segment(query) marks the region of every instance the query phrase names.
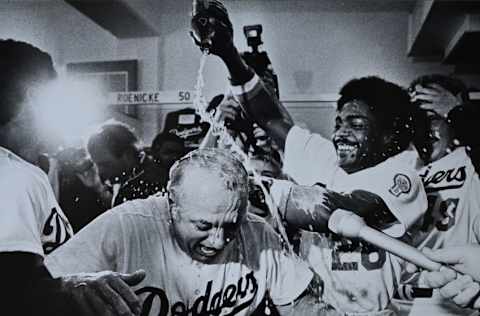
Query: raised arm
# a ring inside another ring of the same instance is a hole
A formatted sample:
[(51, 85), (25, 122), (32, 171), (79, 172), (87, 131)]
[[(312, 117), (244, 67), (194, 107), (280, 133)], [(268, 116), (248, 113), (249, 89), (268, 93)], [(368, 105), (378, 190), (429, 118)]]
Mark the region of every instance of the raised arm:
[[(293, 125), (293, 121), (286, 109), (278, 100), (274, 94), (269, 92), (254, 71), (248, 67), (240, 55), (233, 42), (233, 28), (225, 8), (218, 0), (205, 0), (197, 2), (202, 5), (195, 9), (192, 19), (193, 36), (196, 43), (200, 46), (202, 50), (208, 49), (209, 53), (216, 55), (222, 59), (229, 72), (232, 89), (239, 98), (247, 114), (261, 127), (265, 130), (272, 139), (283, 149), (288, 132)], [(209, 21), (208, 25), (203, 25), (202, 22), (205, 18)], [(208, 32), (205, 28), (210, 28)]]

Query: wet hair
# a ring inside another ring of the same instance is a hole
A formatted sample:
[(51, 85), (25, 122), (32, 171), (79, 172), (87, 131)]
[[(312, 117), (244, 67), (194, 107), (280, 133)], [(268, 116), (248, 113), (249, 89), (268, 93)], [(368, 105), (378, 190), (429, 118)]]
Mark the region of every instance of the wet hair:
[[(256, 160), (263, 161), (270, 164), (275, 168), (276, 172), (279, 177), (282, 173), (282, 165), (279, 158), (276, 158), (276, 156), (279, 156), (277, 152), (273, 152), (272, 154), (257, 154), (250, 156), (249, 160)], [(278, 155), (273, 155), (276, 154)]]
[(357, 79), (353, 79), (343, 86), (340, 91), (340, 98), (337, 103), (337, 110), (341, 111), (344, 105), (349, 102), (356, 100), (360, 100), (367, 104), (375, 120), (376, 132), (377, 135), (388, 135), (392, 137), (390, 144), (384, 150), (383, 155), (387, 158), (396, 154), (406, 149), (413, 140), (417, 124), (415, 120), (418, 111), (411, 103), (407, 90), (398, 85), (375, 76), (370, 76)]
[(461, 80), (454, 77), (440, 74), (432, 74), (428, 75), (425, 75), (418, 77), (410, 83), (409, 89), (414, 89), (416, 85), (420, 85), (426, 87), (432, 84), (437, 84), (450, 92), (456, 96), (456, 95), (460, 94), (463, 102), (469, 101), (468, 89), (466, 85)]
[(127, 125), (123, 123), (115, 121), (108, 121), (100, 126), (98, 130), (90, 135), (87, 141), (87, 149), (90, 155), (94, 158), (100, 148), (107, 148), (115, 157), (119, 158), (128, 151), (138, 155), (140, 152), (140, 142), (133, 129)]
[(229, 151), (215, 148), (206, 148), (192, 151), (174, 163), (170, 170), (168, 188), (173, 200), (176, 192), (184, 181), (188, 181), (188, 170), (191, 168), (201, 168), (209, 170), (212, 173), (216, 173), (223, 182), (226, 190), (239, 192), (240, 200), (246, 202), (248, 198), (248, 174), (241, 161)]
[(27, 43), (8, 39), (9, 40), (0, 39), (0, 126), (3, 126), (13, 119), (22, 109), (25, 103), (28, 89), (49, 81), (56, 77), (56, 72), (50, 55), (42, 51), (36, 47)]

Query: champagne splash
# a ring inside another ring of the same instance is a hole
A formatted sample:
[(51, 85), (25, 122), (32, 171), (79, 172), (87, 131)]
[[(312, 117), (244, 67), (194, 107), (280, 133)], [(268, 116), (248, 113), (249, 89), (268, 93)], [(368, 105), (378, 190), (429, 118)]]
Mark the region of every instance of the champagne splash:
[(265, 197), (265, 201), (270, 212), (275, 220), (276, 228), (279, 232), (282, 239), (287, 246), (289, 251), (293, 254), (293, 247), (290, 243), (277, 208), (272, 197), (262, 182), (262, 178), (255, 170), (251, 164), (248, 156), (235, 141), (235, 140), (229, 133), (223, 121), (217, 123), (212, 114), (206, 111), (208, 104), (203, 94), (204, 82), (203, 74), (206, 60), (209, 53), (206, 49), (202, 54), (196, 80), (193, 104), (197, 114), (201, 117), (202, 121), (208, 122), (213, 135), (219, 137), (219, 142), (229, 146), (230, 150), (240, 158), (246, 170), (253, 175), (254, 181), (261, 189)]

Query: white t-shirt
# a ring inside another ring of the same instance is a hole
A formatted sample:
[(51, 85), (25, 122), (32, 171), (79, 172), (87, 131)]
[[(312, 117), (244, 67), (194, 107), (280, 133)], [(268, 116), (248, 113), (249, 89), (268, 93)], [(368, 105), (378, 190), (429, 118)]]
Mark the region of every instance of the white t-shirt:
[[(421, 169), (419, 173), (422, 178), (428, 196), (429, 208), (423, 219), (412, 230), (414, 245), (421, 249), (425, 247), (436, 249), (472, 243), (476, 244), (480, 243), (480, 180), (470, 159), (464, 147), (459, 147), (449, 154), (436, 161), (429, 164)], [(437, 315), (467, 315), (473, 311), (459, 308), (450, 300), (445, 300), (435, 290), (433, 298), (415, 299), (410, 315), (429, 315), (433, 313)]]
[(130, 273), (143, 268), (148, 275), (135, 289), (150, 315), (169, 315), (186, 313), (196, 315), (216, 310), (220, 314), (249, 315), (258, 306), (267, 290), (275, 304), (281, 305), (290, 303), (305, 291), (312, 278), (312, 273), (304, 262), (284, 252), (279, 238), (268, 224), (258, 217), (249, 214), (241, 226), (237, 238), (230, 242), (222, 255), (221, 263), (205, 264), (193, 260), (179, 247), (171, 229), (171, 220), (166, 197), (153, 196), (148, 199), (129, 201), (105, 213), (88, 225), (67, 243), (46, 258), (46, 265), (54, 276), (72, 273), (111, 270), (124, 273)]
[(73, 231), (66, 217), (59, 206), (56, 200), (47, 176), (41, 170), (0, 146), (0, 201), (2, 201), (2, 210), (0, 214), (0, 252), (25, 252), (37, 254), (43, 257), (65, 242), (73, 235)]
[[(369, 191), (380, 196), (399, 222), (384, 232), (399, 238), (427, 209), (427, 198), (420, 179), (412, 167), (413, 147), (374, 166), (349, 175), (338, 166), (336, 153), (332, 143), (321, 136), (295, 126), (290, 131), (286, 139), (285, 152), (284, 171), (298, 183), (304, 185), (321, 184), (330, 190), (338, 192), (350, 192), (357, 189)], [(348, 313), (368, 313), (384, 310), (390, 302), (400, 276), (400, 264), (396, 257), (379, 249), (368, 249), (364, 247), (341, 247), (351, 242), (342, 238), (336, 238), (332, 235), (307, 232), (302, 232), (301, 245), (301, 252), (304, 257), (325, 282), (324, 299), (339, 310)]]

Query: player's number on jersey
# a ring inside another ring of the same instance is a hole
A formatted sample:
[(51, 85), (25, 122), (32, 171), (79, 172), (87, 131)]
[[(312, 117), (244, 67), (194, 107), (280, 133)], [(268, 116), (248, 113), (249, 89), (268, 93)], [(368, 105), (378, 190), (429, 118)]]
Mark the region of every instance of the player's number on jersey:
[(427, 213), (424, 225), (428, 225), (432, 223), (432, 222), (439, 231), (446, 231), (450, 228), (455, 224), (455, 218), (456, 212), (459, 202), (459, 198), (449, 198), (445, 200), (442, 200), (442, 197), (437, 195), (429, 195), (428, 198), (428, 213)]
[[(374, 270), (381, 269), (386, 261), (386, 252), (382, 249), (377, 249), (374, 251), (369, 251), (362, 248), (361, 255), (361, 264), (365, 269), (369, 271)], [(342, 262), (340, 254), (333, 250), (332, 251), (332, 270), (357, 271), (358, 269), (358, 262)]]

